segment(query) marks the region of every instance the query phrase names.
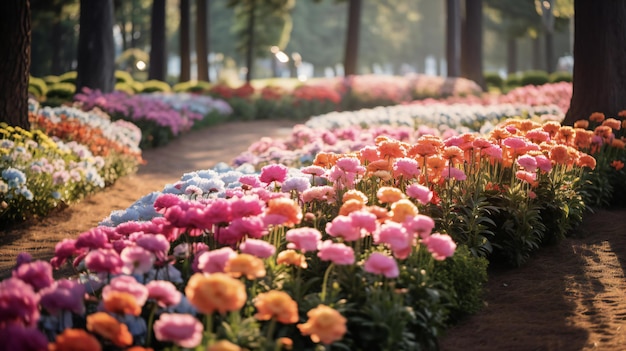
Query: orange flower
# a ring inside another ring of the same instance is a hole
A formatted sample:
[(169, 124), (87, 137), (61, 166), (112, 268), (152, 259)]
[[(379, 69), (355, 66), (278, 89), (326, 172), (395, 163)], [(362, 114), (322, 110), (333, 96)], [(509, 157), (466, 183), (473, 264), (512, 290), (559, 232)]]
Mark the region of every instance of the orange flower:
[(595, 169), (596, 164), (596, 160), (592, 156), (585, 154), (583, 154), (578, 158), (576, 164), (580, 167), (586, 167), (591, 169), (591, 170)]
[(135, 297), (129, 293), (125, 292), (117, 291), (110, 291), (103, 300), (104, 309), (109, 312), (119, 314), (128, 314), (133, 315), (138, 317), (141, 312), (141, 307), (137, 303)]
[(87, 330), (88, 330), (110, 341), (117, 346), (130, 346), (133, 342), (133, 338), (129, 331), (125, 323), (121, 323), (116, 319), (110, 315), (104, 312), (98, 312), (87, 316)]
[(621, 121), (618, 120), (613, 118), (609, 118), (604, 121), (603, 120), (602, 126), (607, 126), (613, 129), (614, 130), (620, 130), (621, 128)]
[(367, 167), (367, 171), (372, 173), (377, 171), (384, 170), (391, 170), (391, 164), (388, 160), (382, 159), (380, 160), (374, 161), (368, 164)]
[(410, 200), (406, 199), (401, 199), (391, 205), (391, 209), (392, 215), (391, 220), (395, 222), (402, 223), (409, 216), (414, 216), (418, 214), (418, 210), (416, 206)]
[(313, 160), (313, 165), (320, 166), (320, 167), (329, 168), (334, 165), (341, 155), (335, 154), (336, 153), (319, 152), (316, 156), (314, 162)]
[(49, 343), (48, 350), (51, 351), (82, 351), (86, 350), (95, 351), (101, 351), (102, 349), (101, 345), (95, 337), (82, 329), (65, 329), (61, 334), (57, 335), (55, 343)]
[(379, 152), (382, 158), (400, 158), (406, 156), (406, 151), (403, 146), (402, 143), (396, 140), (388, 140), (381, 142), (378, 146)]
[(242, 348), (235, 344), (227, 340), (219, 340), (207, 348), (207, 351), (239, 351), (243, 350)]
[(604, 121), (605, 117), (604, 113), (599, 112), (595, 112), (590, 115), (589, 120), (595, 122), (600, 122)]
[(125, 351), (154, 351), (154, 349), (150, 348), (146, 348), (139, 346), (135, 346), (125, 349)]
[(410, 147), (410, 148), (407, 153), (407, 156), (412, 157), (418, 157), (416, 156), (425, 157), (430, 156), (436, 154), (438, 151), (436, 147), (432, 144), (428, 143), (417, 143)]
[(561, 127), (560, 123), (553, 121), (548, 121), (550, 122), (546, 122), (542, 127), (544, 131), (549, 133), (550, 137), (553, 138), (557, 133), (560, 129)]
[(324, 344), (330, 344), (343, 338), (343, 337), (347, 330), (346, 325), (347, 320), (338, 312), (330, 307), (321, 304), (311, 310), (306, 314), (309, 318), (306, 323), (297, 325), (298, 328), (303, 335), (310, 335), (312, 341), (316, 343), (321, 342)]
[(449, 161), (453, 166), (454, 164), (455, 163), (460, 163), (464, 161), (464, 153), (462, 149), (456, 146), (449, 146), (451, 147), (446, 147), (443, 152), (443, 158)]
[(574, 145), (580, 149), (584, 149), (590, 147), (594, 134), (592, 131), (581, 129), (576, 129), (576, 132), (574, 140)]
[(286, 292), (273, 290), (268, 292), (257, 295), (254, 302), (257, 312), (254, 317), (259, 320), (269, 320), (275, 317), (278, 322), (285, 324), (292, 324), (298, 322), (298, 305)]
[(223, 314), (229, 311), (235, 311), (241, 309), (244, 305), (247, 298), (245, 286), (242, 282), (224, 273), (214, 273), (210, 275), (205, 275), (201, 273), (195, 273), (189, 280), (185, 289), (185, 293), (190, 303), (199, 311), (205, 314), (211, 314), (216, 311)]
[(537, 128), (541, 125), (540, 124), (534, 121), (530, 120), (526, 119), (528, 120), (521, 120), (518, 126), (519, 129), (524, 132)]
[(361, 191), (352, 189), (353, 190), (349, 190), (343, 194), (342, 199), (343, 202), (346, 202), (351, 199), (357, 200), (363, 204), (367, 204), (368, 200), (367, 196), (363, 193)]
[(512, 134), (505, 129), (500, 127), (496, 127), (490, 134), (490, 139), (494, 140), (495, 141), (499, 144), (502, 140), (507, 138), (508, 137)]
[(381, 187), (377, 192), (376, 196), (381, 203), (392, 203), (404, 198), (405, 196), (400, 189), (393, 187)]
[(293, 265), (302, 268), (307, 268), (306, 257), (294, 250), (289, 249), (280, 252), (277, 256), (276, 262), (279, 264)]
[(623, 118), (625, 118), (626, 116), (626, 110), (623, 110), (618, 112), (618, 117)]
[(442, 171), (446, 164), (445, 160), (440, 156), (438, 155), (439, 156), (428, 158), (427, 163), (429, 173), (431, 173), (435, 175), (439, 175)]
[(248, 254), (243, 253), (236, 256), (230, 259), (226, 263), (225, 268), (225, 272), (236, 278), (238, 278), (245, 274), (247, 279), (252, 280), (257, 278), (261, 278), (265, 276), (266, 272), (263, 261), (259, 258), (255, 256)]
[(279, 215), (285, 217), (285, 222), (284, 220), (283, 225), (292, 226), (299, 223), (302, 219), (302, 210), (300, 206), (293, 200), (289, 198), (277, 198), (269, 200), (267, 209), (266, 210), (266, 215)]
[(282, 351), (283, 350), (292, 350), (293, 346), (293, 340), (287, 337), (282, 337), (278, 339), (277, 338), (277, 342), (280, 346)]
[(588, 128), (589, 124), (589, 121), (587, 120), (579, 120), (574, 123), (574, 128), (580, 128), (584, 129)]
[(377, 216), (377, 221), (378, 221), (382, 223), (383, 222), (390, 218), (390, 214), (388, 210), (382, 207), (378, 206), (369, 206), (365, 209), (369, 212)]
[(619, 171), (620, 170), (624, 167), (624, 163), (622, 161), (618, 160), (615, 160), (611, 162), (610, 166), (612, 166), (615, 170)]
[(619, 149), (623, 149), (625, 148), (625, 144), (623, 140), (619, 139), (614, 139), (611, 143), (611, 147)]
[(551, 160), (557, 164), (567, 164), (569, 160), (568, 148), (564, 145), (557, 145), (553, 147), (552, 148), (549, 153), (549, 157)]
[(605, 126), (599, 126), (594, 129), (595, 136), (596, 135), (600, 136), (603, 138), (609, 138), (612, 134), (613, 133), (611, 127)]
[(363, 203), (356, 199), (348, 199), (350, 200), (344, 202), (340, 208), (339, 210), (339, 214), (342, 215), (347, 215), (355, 211), (361, 210), (365, 206)]
[(573, 128), (568, 126), (562, 126), (557, 133), (556, 138), (556, 140), (561, 141), (566, 144), (569, 144), (571, 140), (574, 136), (575, 132)]

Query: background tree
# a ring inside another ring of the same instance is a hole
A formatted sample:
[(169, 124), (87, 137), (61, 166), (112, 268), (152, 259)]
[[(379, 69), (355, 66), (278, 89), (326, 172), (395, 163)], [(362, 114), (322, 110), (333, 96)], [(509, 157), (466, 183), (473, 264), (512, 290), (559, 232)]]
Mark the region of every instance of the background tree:
[(189, 0), (180, 0), (180, 31), (179, 35), (180, 41), (180, 72), (179, 81), (184, 82), (189, 81), (191, 77), (191, 58), (190, 35), (190, 4)]
[(3, 1), (0, 5), (0, 47), (4, 48), (0, 52), (0, 97), (0, 121), (29, 130), (30, 126), (28, 118), (28, 87), (30, 63), (31, 28), (30, 2), (26, 0), (20, 1)]
[(196, 0), (196, 56), (198, 81), (210, 81), (209, 76), (209, 69), (208, 54), (210, 46), (208, 41), (209, 37), (209, 24), (208, 20), (209, 16), (208, 13), (210, 6), (210, 0)]
[(461, 59), (461, 11), (460, 0), (446, 0), (446, 54), (447, 76), (452, 77), (457, 77), (461, 75), (460, 61)]
[(349, 0), (348, 9), (347, 27), (344, 60), (344, 75), (347, 76), (357, 74), (359, 40), (362, 6), (362, 0)]
[(484, 90), (486, 89), (483, 70), (483, 5), (482, 0), (465, 0), (465, 15), (463, 19), (462, 26), (461, 57), (461, 76), (474, 81)]
[(164, 81), (166, 78), (167, 67), (166, 62), (167, 57), (166, 52), (166, 0), (154, 0), (152, 5), (151, 28), (151, 40), (149, 66), (149, 79), (154, 79)]
[(626, 43), (626, 1), (608, 1), (574, 0), (574, 57), (573, 90), (570, 107), (562, 124), (572, 125), (576, 120), (586, 119), (594, 112), (601, 112), (610, 117), (616, 117), (619, 111), (626, 109)]

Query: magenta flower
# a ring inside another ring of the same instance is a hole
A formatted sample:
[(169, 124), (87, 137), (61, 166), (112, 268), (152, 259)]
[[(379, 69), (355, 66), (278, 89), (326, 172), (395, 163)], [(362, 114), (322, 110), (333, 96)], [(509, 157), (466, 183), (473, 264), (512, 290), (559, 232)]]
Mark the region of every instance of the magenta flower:
[(281, 183), (286, 179), (288, 172), (288, 168), (281, 164), (270, 164), (272, 165), (267, 165), (262, 168), (260, 173), (259, 180), (264, 183), (269, 184), (275, 181)]
[(317, 248), (320, 242), (322, 235), (317, 229), (308, 227), (301, 227), (288, 230), (285, 237), (288, 242), (287, 247), (288, 249), (292, 249), (299, 250), (303, 252), (308, 252), (317, 250)]
[(48, 338), (36, 328), (32, 327), (25, 327), (21, 325), (13, 324), (9, 324), (0, 329), (0, 344), (4, 350), (19, 351), (48, 351)]
[(428, 203), (432, 200), (433, 193), (428, 187), (418, 184), (412, 184), (406, 187), (406, 194), (410, 197), (416, 199), (420, 204), (424, 205)]
[(55, 245), (55, 255), (51, 261), (52, 267), (58, 268), (69, 258), (76, 254), (77, 250), (75, 246), (77, 240), (73, 239), (64, 239)]
[(320, 242), (318, 249), (319, 251), (317, 255), (322, 260), (326, 261), (330, 261), (338, 265), (346, 265), (353, 264), (355, 260), (353, 248), (349, 247), (342, 243), (334, 243), (330, 240), (327, 240), (321, 243)]
[(153, 266), (155, 259), (154, 254), (140, 246), (128, 246), (122, 250), (120, 257), (123, 263), (122, 273), (131, 275), (134, 274), (144, 274), (151, 270)]
[(406, 179), (411, 179), (419, 176), (420, 172), (419, 166), (416, 160), (409, 158), (399, 158), (394, 161), (393, 167), (393, 173), (394, 177), (398, 177), (402, 176)]
[(179, 346), (187, 348), (194, 348), (199, 345), (202, 340), (203, 327), (201, 322), (191, 315), (187, 314), (177, 314), (163, 313), (157, 321), (155, 321), (153, 326), (156, 339), (160, 341), (169, 341), (174, 343)]
[(253, 239), (249, 238), (240, 244), (239, 248), (241, 252), (255, 256), (262, 259), (267, 258), (273, 255), (276, 250), (275, 246), (263, 240)]
[(364, 167), (362, 166), (361, 165), (359, 159), (354, 157), (343, 157), (339, 159), (338, 159), (336, 163), (337, 168), (338, 168), (344, 172), (349, 173), (360, 173), (364, 171)]
[(157, 213), (163, 214), (167, 208), (171, 207), (176, 206), (184, 200), (178, 196), (174, 194), (163, 194), (158, 196), (153, 205)]
[(262, 185), (257, 175), (244, 175), (239, 178), (239, 182), (244, 185), (246, 185), (252, 188), (257, 188), (262, 186)]
[(527, 146), (527, 141), (520, 137), (508, 137), (503, 140), (503, 144), (515, 150), (516, 151)]
[(33, 261), (32, 255), (26, 252), (22, 252), (18, 254), (16, 260), (16, 268), (22, 265), (22, 264), (29, 263)]
[(109, 239), (106, 233), (97, 227), (89, 230), (89, 231), (81, 233), (78, 237), (74, 246), (78, 249), (83, 248), (93, 249), (110, 248)]
[(28, 263), (20, 265), (17, 269), (13, 271), (12, 276), (21, 280), (29, 284), (37, 291), (52, 285), (54, 283), (54, 279), (52, 275), (52, 267), (50, 263), (43, 261), (36, 261)]
[(552, 168), (552, 164), (551, 160), (544, 155), (536, 155), (535, 158), (537, 165), (538, 168), (543, 172), (549, 172)]
[(407, 217), (402, 224), (407, 231), (418, 234), (420, 238), (424, 239), (430, 235), (435, 225), (434, 221), (431, 217), (421, 214), (416, 215)]
[(5, 327), (9, 324), (13, 323), (30, 327), (36, 326), (40, 316), (38, 305), (40, 299), (31, 286), (17, 278), (10, 278), (0, 281), (0, 329)]
[(97, 249), (88, 253), (85, 258), (85, 264), (88, 269), (94, 272), (117, 274), (120, 273), (122, 268), (124, 264), (118, 253), (113, 249)]
[(375, 231), (378, 227), (378, 223), (376, 215), (368, 211), (364, 210), (355, 211), (351, 212), (348, 216), (352, 219), (352, 225), (367, 232), (367, 233), (371, 233)]
[(197, 267), (199, 272), (210, 273), (224, 272), (225, 266), (228, 260), (233, 257), (237, 256), (237, 254), (232, 248), (228, 247), (224, 247), (219, 249), (203, 252), (197, 257), (198, 263)]
[(135, 239), (135, 243), (139, 246), (149, 251), (158, 255), (160, 254), (164, 255), (168, 252), (170, 247), (170, 243), (164, 235), (160, 234), (143, 234)]
[(456, 245), (453, 240), (449, 235), (443, 235), (439, 233), (435, 233), (423, 240), (427, 247), (429, 252), (430, 252), (435, 260), (444, 260), (445, 258), (453, 256), (456, 248)]
[(347, 241), (355, 241), (361, 238), (361, 232), (359, 228), (353, 225), (351, 217), (347, 216), (339, 215), (332, 220), (332, 222), (326, 223), (325, 232), (331, 236), (336, 237), (340, 237)]
[(237, 218), (249, 216), (253, 216), (261, 214), (264, 212), (265, 202), (261, 200), (256, 196), (247, 195), (240, 198), (235, 198), (231, 199), (231, 212), (233, 218)]
[(494, 159), (501, 160), (502, 158), (502, 150), (500, 146), (496, 145), (492, 145), (492, 146), (486, 148), (481, 151), (481, 153), (485, 155)]
[(125, 275), (121, 275), (114, 278), (110, 281), (109, 285), (105, 286), (102, 291), (102, 298), (105, 299), (108, 294), (113, 291), (122, 292), (128, 293), (134, 296), (136, 301), (139, 306), (143, 306), (148, 298), (148, 289), (142, 284), (138, 282), (134, 277)]
[(516, 161), (517, 164), (525, 170), (529, 172), (535, 172), (537, 168), (537, 161), (535, 157), (526, 154), (526, 155), (519, 156)]
[(219, 198), (209, 202), (204, 210), (203, 217), (205, 221), (211, 224), (222, 225), (229, 223), (232, 219), (232, 209), (231, 202), (223, 198)]
[(76, 281), (65, 279), (61, 279), (51, 286), (43, 289), (39, 292), (41, 299), (40, 303), (48, 312), (54, 315), (58, 314), (62, 310), (71, 311), (80, 315), (84, 314), (85, 310), (84, 302), (85, 288), (84, 286)]
[(166, 307), (173, 306), (179, 304), (182, 298), (182, 294), (177, 290), (176, 286), (169, 281), (159, 280), (154, 280), (145, 285), (148, 290), (148, 298), (156, 301), (158, 305), (162, 307)]
[(414, 239), (400, 223), (392, 222), (386, 222), (380, 226), (378, 232), (374, 233), (374, 237), (375, 243), (382, 243), (387, 245), (393, 252), (395, 257), (402, 259), (407, 258), (411, 250)]
[(364, 270), (370, 273), (383, 275), (388, 278), (395, 278), (399, 276), (399, 269), (397, 263), (395, 259), (384, 254), (379, 252), (373, 252), (364, 263)]

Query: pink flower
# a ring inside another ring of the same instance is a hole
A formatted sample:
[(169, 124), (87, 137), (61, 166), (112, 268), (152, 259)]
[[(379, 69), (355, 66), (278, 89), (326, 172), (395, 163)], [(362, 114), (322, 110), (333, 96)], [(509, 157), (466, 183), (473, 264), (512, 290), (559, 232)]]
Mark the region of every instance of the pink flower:
[(85, 264), (88, 269), (94, 272), (98, 272), (116, 274), (120, 273), (123, 266), (123, 262), (118, 254), (115, 250), (111, 249), (97, 249), (88, 253), (85, 258)]
[(225, 265), (230, 258), (237, 256), (237, 254), (232, 248), (228, 247), (224, 247), (219, 249), (203, 252), (198, 256), (198, 271), (206, 273), (211, 273), (224, 272)]
[(263, 213), (265, 205), (264, 201), (260, 200), (257, 196), (247, 195), (240, 198), (234, 199), (231, 200), (231, 209), (232, 217), (235, 218), (258, 215)]
[(344, 172), (348, 173), (359, 173), (364, 171), (364, 167), (360, 165), (360, 160), (354, 157), (343, 157), (339, 159), (338, 159), (336, 163), (337, 168), (338, 168)]
[(360, 229), (354, 226), (352, 222), (352, 218), (347, 216), (339, 215), (332, 220), (332, 222), (326, 223), (325, 232), (331, 236), (343, 238), (346, 241), (353, 241), (357, 240), (361, 238), (361, 233)]
[(412, 184), (406, 187), (406, 194), (410, 197), (415, 199), (419, 202), (424, 205), (430, 202), (433, 196), (433, 192), (427, 187), (419, 184)]
[(262, 168), (259, 178), (261, 182), (269, 184), (275, 181), (281, 183), (286, 179), (288, 172), (288, 168), (281, 164), (270, 164), (272, 165), (267, 165)]
[(130, 276), (123, 275), (114, 278), (110, 281), (109, 285), (105, 286), (102, 291), (102, 296), (103, 300), (106, 299), (107, 295), (111, 292), (115, 291), (128, 293), (134, 296), (136, 301), (139, 306), (143, 306), (148, 298), (148, 289), (142, 284), (138, 282), (134, 277)]
[(521, 171), (517, 171), (515, 175), (517, 177), (516, 178), (529, 183), (534, 183), (536, 180), (537, 174), (533, 172)]
[(341, 265), (346, 265), (353, 264), (355, 260), (354, 253), (353, 249), (341, 243), (334, 243), (330, 240), (327, 240), (319, 244), (319, 251), (317, 255), (321, 259), (325, 261), (330, 261), (336, 264)]
[(457, 168), (453, 167), (445, 167), (442, 171), (442, 176), (447, 179), (450, 178), (455, 180), (460, 181), (466, 180), (466, 176), (464, 172), (461, 170)]
[(389, 247), (397, 258), (403, 259), (407, 257), (411, 251), (412, 246), (414, 239), (400, 223), (392, 222), (386, 222), (380, 226), (379, 230), (374, 235), (375, 243), (383, 243), (389, 246)]
[(301, 169), (300, 171), (305, 174), (309, 174), (315, 176), (320, 176), (324, 174), (325, 173), (325, 169), (319, 166), (311, 165), (313, 166), (308, 166)]
[(127, 274), (144, 274), (148, 272), (153, 266), (155, 258), (154, 254), (140, 246), (128, 246), (121, 251), (120, 257), (124, 265), (122, 268), (122, 273)]
[(153, 326), (156, 339), (160, 341), (169, 341), (179, 346), (187, 348), (194, 348), (199, 345), (202, 340), (203, 327), (201, 322), (191, 315), (187, 314), (177, 314), (163, 313), (157, 321), (155, 321)]
[(209, 203), (204, 211), (203, 216), (204, 220), (210, 224), (223, 225), (230, 222), (232, 219), (232, 211), (231, 202), (225, 199), (219, 198)]
[(156, 301), (158, 305), (162, 307), (166, 307), (173, 306), (179, 304), (182, 298), (182, 294), (177, 289), (175, 285), (168, 281), (160, 280), (154, 280), (145, 285), (148, 290), (148, 298)]
[(85, 287), (76, 281), (65, 279), (61, 279), (51, 286), (41, 290), (39, 293), (41, 299), (40, 303), (48, 312), (54, 315), (58, 314), (62, 310), (71, 311), (77, 314), (83, 314), (85, 311), (84, 301)]
[(276, 250), (275, 246), (263, 240), (253, 239), (248, 238), (244, 242), (240, 244), (239, 248), (242, 253), (246, 253), (263, 259), (274, 255)]
[(552, 164), (551, 160), (544, 155), (536, 155), (535, 158), (537, 165), (537, 166), (541, 171), (545, 172), (549, 172), (552, 168)]
[(333, 203), (336, 201), (335, 196), (335, 189), (330, 186), (316, 186), (305, 190), (302, 194), (302, 202), (308, 203), (316, 200), (325, 202), (329, 203)]
[(422, 214), (417, 215), (413, 216), (408, 216), (402, 224), (409, 232), (415, 232), (423, 239), (429, 236), (435, 226), (434, 220), (430, 217)]
[(135, 243), (139, 246), (155, 254), (160, 254), (165, 255), (169, 251), (170, 247), (170, 243), (164, 235), (160, 234), (152, 235), (154, 234), (144, 234), (139, 236), (135, 239)]
[(244, 185), (246, 185), (252, 188), (257, 188), (262, 186), (261, 182), (259, 180), (258, 175), (244, 175), (239, 178), (239, 182)]
[(321, 233), (317, 229), (308, 227), (304, 227), (300, 228), (289, 229), (286, 233), (286, 240), (290, 242), (286, 245), (288, 249), (293, 249), (303, 251), (301, 252), (313, 251), (317, 250), (317, 247), (322, 237)]
[(502, 159), (502, 150), (500, 146), (497, 145), (493, 145), (489, 147), (482, 150), (481, 153), (487, 156), (498, 160)]
[(0, 329), (0, 344), (4, 350), (21, 351), (48, 351), (48, 340), (44, 334), (40, 332), (37, 328), (25, 327), (22, 325), (10, 324)]
[(394, 161), (393, 167), (393, 173), (394, 177), (398, 177), (402, 176), (406, 179), (410, 179), (419, 176), (420, 172), (419, 166), (416, 160), (409, 158), (399, 158)]
[(361, 156), (365, 161), (372, 162), (376, 161), (380, 159), (380, 155), (377, 147), (373, 146), (369, 145), (371, 146), (366, 146), (362, 148), (359, 152)]
[(435, 260), (444, 260), (445, 258), (453, 256), (456, 248), (456, 245), (452, 239), (449, 235), (443, 235), (439, 233), (435, 233), (425, 239), (423, 239), (423, 243), (427, 246), (428, 250), (432, 255)]
[(378, 228), (378, 224), (376, 215), (368, 211), (364, 210), (357, 211), (353, 211), (347, 216), (350, 217), (352, 221), (352, 225), (369, 233), (373, 232)]
[(527, 146), (527, 142), (522, 138), (518, 137), (508, 137), (503, 140), (503, 144), (515, 150), (517, 150), (523, 148)]
[(96, 227), (89, 230), (89, 231), (81, 233), (76, 240), (75, 247), (79, 249), (82, 248), (97, 249), (102, 248), (106, 248), (110, 247), (109, 241), (108, 237), (105, 232)]
[(395, 278), (399, 276), (399, 271), (397, 263), (395, 259), (384, 254), (379, 252), (373, 252), (364, 263), (364, 270), (370, 273), (377, 274), (381, 274), (388, 278)]
[(17, 278), (9, 278), (0, 282), (0, 330), (8, 325), (13, 323), (30, 327), (35, 327), (39, 319), (40, 315), (38, 306), (39, 302), (39, 297), (34, 291), (32, 287), (24, 282)]
[(52, 285), (54, 283), (54, 279), (52, 275), (52, 267), (50, 263), (43, 261), (33, 261), (35, 262), (26, 263), (19, 266), (12, 274), (13, 277), (21, 280), (29, 284), (37, 291)]
[(161, 194), (155, 201), (153, 205), (156, 211), (157, 212), (163, 214), (167, 208), (179, 205), (183, 200), (183, 199), (178, 196), (174, 194)]
[(524, 170), (531, 172), (535, 172), (537, 168), (537, 161), (535, 157), (526, 154), (526, 155), (519, 156), (516, 161), (516, 162), (519, 166), (524, 168)]

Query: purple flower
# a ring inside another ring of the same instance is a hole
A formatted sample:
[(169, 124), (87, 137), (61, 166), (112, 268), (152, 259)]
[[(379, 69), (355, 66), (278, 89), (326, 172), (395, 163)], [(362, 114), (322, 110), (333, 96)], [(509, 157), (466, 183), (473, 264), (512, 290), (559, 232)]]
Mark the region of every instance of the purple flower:
[(330, 240), (327, 240), (319, 244), (318, 250), (319, 249), (318, 255), (319, 258), (325, 261), (330, 261), (336, 264), (341, 265), (346, 265), (353, 264), (355, 260), (354, 253), (353, 249), (341, 243), (334, 243)]
[(38, 307), (39, 297), (34, 291), (32, 287), (21, 280), (17, 278), (9, 278), (0, 282), (0, 328), (4, 327), (8, 324), (15, 323), (31, 327), (36, 326), (40, 316)]
[(160, 280), (154, 280), (145, 285), (148, 290), (148, 298), (156, 301), (158, 305), (162, 307), (166, 307), (173, 306), (179, 304), (182, 298), (182, 294), (177, 290), (175, 285), (168, 281)]
[(240, 244), (240, 252), (245, 253), (255, 256), (259, 258), (267, 258), (273, 255), (276, 250), (275, 246), (263, 240), (253, 239), (248, 239)]
[(52, 314), (57, 314), (62, 310), (66, 310), (71, 311), (77, 314), (84, 314), (85, 310), (84, 303), (85, 287), (81, 284), (75, 281), (66, 279), (61, 279), (51, 286), (41, 290), (39, 293), (41, 298), (41, 305)]
[(98, 249), (88, 253), (85, 258), (85, 264), (88, 269), (94, 272), (98, 272), (116, 274), (120, 273), (122, 268), (124, 264), (122, 260), (118, 254), (114, 249)]
[(308, 177), (296, 176), (298, 177), (290, 177), (284, 181), (281, 187), (281, 192), (287, 192), (296, 191), (297, 193), (301, 193), (311, 187), (311, 183)]
[(281, 183), (286, 179), (288, 172), (288, 168), (281, 164), (270, 164), (272, 165), (267, 165), (262, 168), (260, 173), (259, 180), (264, 183), (269, 184), (275, 181)]
[(35, 262), (26, 263), (19, 266), (12, 274), (14, 278), (18, 278), (32, 286), (37, 291), (38, 291), (53, 284), (54, 280), (52, 273), (52, 267), (50, 263), (43, 261), (33, 261)]
[(317, 248), (321, 240), (322, 236), (320, 232), (317, 229), (308, 227), (304, 227), (298, 228), (291, 229), (286, 232), (286, 240), (290, 242), (287, 244), (287, 248), (299, 250), (303, 252), (308, 252), (317, 250)]
[(25, 327), (21, 325), (10, 324), (0, 329), (0, 344), (4, 350), (19, 351), (48, 351), (48, 341), (45, 335), (41, 333), (37, 328)]
[(23, 264), (32, 262), (33, 260), (32, 256), (28, 253), (26, 252), (22, 252), (20, 253), (19, 253), (16, 259), (16, 268), (22, 265)]
[(158, 321), (155, 321), (153, 326), (156, 339), (160, 341), (170, 341), (181, 347), (190, 348), (194, 348), (199, 345), (202, 339), (203, 326), (196, 318), (191, 315), (185, 314), (176, 314), (162, 313)]

